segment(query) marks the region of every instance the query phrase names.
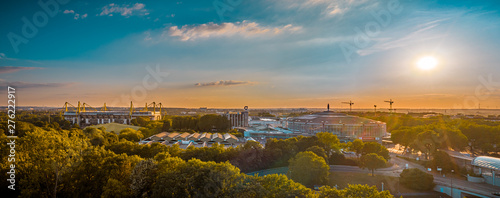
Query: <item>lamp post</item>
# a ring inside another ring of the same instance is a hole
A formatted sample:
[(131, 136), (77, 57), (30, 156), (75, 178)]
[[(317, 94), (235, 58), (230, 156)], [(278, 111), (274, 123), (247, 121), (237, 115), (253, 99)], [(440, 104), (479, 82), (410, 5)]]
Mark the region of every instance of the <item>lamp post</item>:
[[(453, 198), (453, 190), (452, 181), (453, 177), (451, 174), (450, 180), (450, 184), (451, 192), (450, 190), (451, 194), (451, 197)], [(451, 170), (452, 174), (454, 173), (454, 170)]]

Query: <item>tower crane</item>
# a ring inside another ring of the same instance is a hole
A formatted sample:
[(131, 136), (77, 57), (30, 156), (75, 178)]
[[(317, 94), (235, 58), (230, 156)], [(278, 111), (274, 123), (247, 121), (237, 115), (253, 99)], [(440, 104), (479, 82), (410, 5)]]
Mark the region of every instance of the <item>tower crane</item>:
[(390, 105), (390, 109), (389, 109), (391, 113), (393, 111), (392, 104), (395, 102), (391, 99), (388, 101), (383, 101), (389, 103)]
[(349, 104), (350, 108), (350, 113), (352, 110), (352, 105), (355, 104), (351, 101), (347, 102), (341, 102), (344, 104)]

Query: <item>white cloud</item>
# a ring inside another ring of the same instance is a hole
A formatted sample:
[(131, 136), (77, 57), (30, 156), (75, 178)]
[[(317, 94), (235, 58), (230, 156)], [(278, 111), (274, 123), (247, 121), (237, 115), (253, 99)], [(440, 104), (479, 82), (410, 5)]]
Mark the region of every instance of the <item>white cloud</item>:
[(198, 38), (218, 37), (239, 35), (242, 36), (247, 37), (259, 35), (273, 35), (280, 34), (286, 32), (295, 32), (301, 30), (301, 27), (296, 27), (290, 24), (284, 26), (278, 27), (265, 27), (261, 26), (257, 23), (253, 22), (243, 21), (244, 22), (228, 23), (224, 23), (218, 24), (212, 23), (197, 25), (196, 26), (190, 25), (186, 25), (179, 28), (176, 26), (169, 27), (163, 34), (173, 37), (177, 37), (183, 41), (194, 40)]
[(243, 81), (225, 80), (221, 80), (219, 81), (210, 82), (202, 83), (196, 83), (195, 86), (202, 87), (220, 86), (225, 86), (242, 85), (250, 85), (257, 84), (254, 82), (247, 81)]
[(73, 10), (64, 10), (63, 13), (66, 14), (74, 14), (73, 17), (75, 20), (87, 18), (86, 17), (89, 15), (86, 13), (82, 15), (78, 13), (77, 13)]
[(102, 8), (102, 12), (98, 15), (102, 16), (106, 15), (109, 16), (113, 16), (113, 13), (118, 13), (123, 16), (127, 17), (133, 15), (147, 15), (149, 14), (145, 8), (144, 9), (145, 5), (141, 3), (137, 3), (133, 5), (120, 5), (122, 6), (112, 3), (108, 5), (107, 5)]
[(6, 57), (7, 56), (3, 53), (0, 53), (0, 59), (5, 59)]

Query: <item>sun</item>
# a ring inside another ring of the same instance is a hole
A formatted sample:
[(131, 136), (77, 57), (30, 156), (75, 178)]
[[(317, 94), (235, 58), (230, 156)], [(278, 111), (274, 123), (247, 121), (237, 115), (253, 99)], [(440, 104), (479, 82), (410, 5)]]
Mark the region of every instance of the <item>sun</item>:
[(437, 65), (438, 63), (437, 59), (431, 56), (427, 56), (420, 58), (417, 63), (418, 68), (420, 68), (422, 70), (430, 70), (434, 69)]

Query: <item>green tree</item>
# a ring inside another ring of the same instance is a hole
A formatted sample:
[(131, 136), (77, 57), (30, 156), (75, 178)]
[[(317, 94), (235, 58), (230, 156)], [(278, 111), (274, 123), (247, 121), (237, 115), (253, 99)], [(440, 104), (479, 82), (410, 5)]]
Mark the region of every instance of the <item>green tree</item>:
[(355, 152), (356, 153), (358, 157), (362, 154), (362, 151), (364, 144), (361, 139), (355, 139), (354, 141), (350, 143), (349, 148), (350, 150)]
[(136, 142), (140, 141), (143, 137), (144, 137), (142, 133), (133, 129), (129, 128), (124, 128), (126, 129), (121, 130), (118, 137), (120, 138), (118, 139), (125, 139), (129, 141)]
[(229, 130), (231, 126), (230, 122), (225, 116), (212, 114), (208, 114), (203, 116), (199, 119), (198, 126), (199, 131), (204, 131), (208, 132), (213, 131), (218, 131), (220, 132)]
[(447, 172), (451, 172), (451, 170), (457, 170), (457, 166), (452, 160), (448, 153), (447, 153), (444, 151), (435, 151), (432, 156), (433, 156), (433, 158), (431, 162), (432, 163), (432, 167), (438, 167), (442, 168), (442, 171)]
[(374, 153), (371, 153), (361, 156), (360, 160), (359, 167), (364, 169), (365, 168), (366, 168), (372, 171), (372, 176), (374, 176), (374, 170), (385, 167), (387, 162), (383, 157), (378, 155)]
[(376, 142), (366, 142), (368, 143), (364, 143), (362, 150), (362, 155), (371, 154), (369, 153), (374, 153), (378, 155), (383, 157), (385, 160), (389, 160), (390, 158), (389, 152), (386, 147)]
[(329, 170), (330, 169), (326, 162), (324, 158), (318, 156), (309, 150), (304, 152), (298, 153), (295, 157), (291, 159), (289, 164), (290, 178), (295, 181), (307, 186), (326, 184), (328, 182)]
[(265, 188), (266, 192), (264, 197), (275, 198), (284, 198), (305, 197), (315, 197), (311, 190), (312, 189), (307, 188), (303, 185), (292, 180), (287, 178), (285, 175), (272, 174), (259, 177), (258, 182)]
[(70, 136), (67, 130), (57, 131), (53, 129), (45, 130), (34, 126), (33, 131), (29, 131), (25, 133), (24, 137), (17, 139), (16, 148), (16, 160), (22, 160), (22, 163), (16, 163), (16, 171), (20, 171), (15, 177), (23, 178), (19, 182), (22, 197), (55, 197), (65, 186), (63, 182), (63, 177), (71, 172), (73, 166), (78, 163), (80, 156), (79, 154), (81, 149), (85, 149), (88, 145), (85, 141), (78, 137)]
[(108, 184), (110, 178), (120, 181), (123, 186), (130, 186), (130, 175), (135, 165), (142, 159), (136, 156), (128, 156), (125, 154), (118, 155), (101, 147), (91, 147), (81, 152), (81, 159), (78, 164), (72, 165), (72, 172), (64, 176), (65, 185), (63, 197), (100, 197), (104, 192), (104, 190), (110, 190), (120, 186), (115, 183), (110, 184), (107, 189), (102, 187), (109, 185)]
[(320, 143), (323, 148), (327, 153), (328, 157), (332, 155), (332, 154), (336, 152), (338, 153), (339, 151), (339, 146), (340, 142), (336, 135), (331, 134), (333, 133), (325, 132), (321, 132), (316, 134), (317, 138), (318, 137)]
[(153, 183), (154, 183), (158, 167), (154, 159), (147, 159), (149, 160), (144, 160), (138, 163), (133, 170), (130, 176), (131, 183), (130, 187), (135, 197), (150, 197)]
[(236, 196), (229, 194), (231, 188), (235, 187), (239, 182), (243, 176), (238, 169), (227, 162), (223, 163), (207, 162), (203, 162), (197, 159), (192, 159), (185, 163), (181, 164), (173, 170), (165, 172), (159, 175), (154, 185), (152, 197), (231, 197)]
[(386, 190), (387, 191), (378, 191), (376, 187), (374, 186), (363, 185), (357, 184), (359, 185), (353, 185), (349, 184), (348, 187), (341, 190), (327, 186), (324, 186), (319, 189), (319, 198), (342, 198), (346, 197), (353, 198), (364, 198), (368, 197), (373, 198), (393, 198), (394, 196), (390, 194), (390, 192)]
[(387, 191), (378, 191), (377, 187), (375, 186), (361, 185), (357, 184), (359, 185), (350, 185), (346, 188), (342, 190), (343, 197), (356, 198), (364, 198), (368, 197), (373, 198), (393, 198), (394, 196), (390, 194), (390, 192), (386, 190)]
[(415, 168), (411, 168), (413, 169), (405, 169), (400, 175), (400, 183), (408, 188), (421, 191), (430, 190), (435, 186), (434, 182), (434, 179), (432, 175), (424, 172), (419, 169)]
[(103, 194), (100, 196), (103, 198), (123, 198), (132, 197), (132, 195), (130, 191), (130, 188), (123, 183), (122, 181), (116, 179), (110, 178), (109, 178), (106, 184), (103, 188)]
[(314, 153), (318, 156), (324, 158), (328, 165), (328, 156), (326, 154), (325, 150), (322, 148), (318, 146), (314, 146), (309, 148), (305, 151), (310, 151)]

